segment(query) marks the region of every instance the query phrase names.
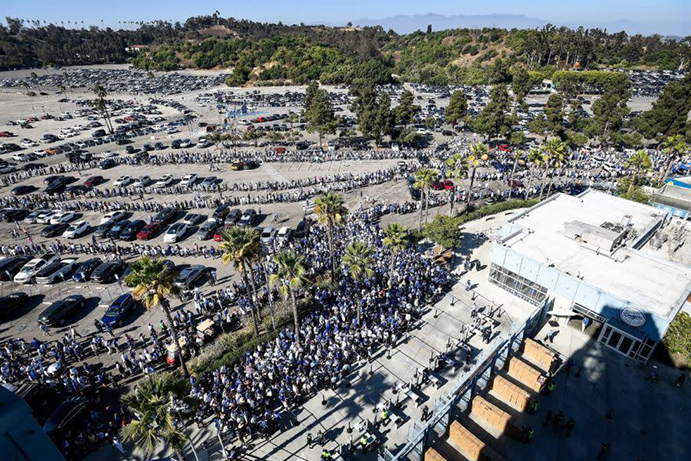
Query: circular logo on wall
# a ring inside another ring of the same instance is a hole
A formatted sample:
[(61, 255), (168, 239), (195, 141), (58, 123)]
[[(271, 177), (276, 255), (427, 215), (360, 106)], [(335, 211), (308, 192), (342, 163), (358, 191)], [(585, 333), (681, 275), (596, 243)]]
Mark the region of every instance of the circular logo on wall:
[(628, 307), (620, 311), (620, 317), (625, 324), (635, 327), (639, 327), (645, 324), (646, 320), (644, 313), (637, 309)]

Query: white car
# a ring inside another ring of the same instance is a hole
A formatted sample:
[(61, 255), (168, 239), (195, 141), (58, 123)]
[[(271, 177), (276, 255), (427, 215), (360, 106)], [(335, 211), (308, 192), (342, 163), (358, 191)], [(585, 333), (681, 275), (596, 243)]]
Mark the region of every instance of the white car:
[(25, 217), (23, 221), (26, 223), (32, 224), (36, 223), (39, 216), (48, 212), (52, 210), (41, 209), (39, 210), (35, 210)]
[(36, 258), (31, 260), (23, 266), (19, 272), (13, 278), (14, 282), (19, 283), (31, 283), (37, 272), (48, 263), (45, 259), (40, 258)]
[(152, 182), (151, 178), (147, 175), (140, 176), (142, 177), (137, 178), (133, 184), (133, 187), (145, 187)]
[(200, 141), (196, 144), (196, 148), (206, 148), (212, 145), (210, 141), (206, 140), (198, 140)]
[(277, 237), (280, 243), (281, 242), (285, 242), (289, 241), (292, 237), (292, 229), (288, 227), (282, 227), (278, 232)]
[(101, 220), (99, 224), (106, 224), (112, 222), (117, 222), (125, 218), (125, 212), (121, 211), (114, 211), (106, 214), (104, 216)]
[(198, 177), (196, 174), (186, 174), (182, 179), (180, 185), (186, 187), (193, 186), (196, 181)]
[(120, 177), (113, 183), (113, 186), (118, 187), (125, 187), (131, 183), (132, 179), (129, 175), (125, 175)]
[(36, 223), (43, 224), (47, 224), (51, 222), (52, 217), (60, 213), (60, 211), (58, 210), (49, 210), (47, 211), (39, 214), (36, 220)]
[(27, 162), (25, 161), (35, 160), (37, 157), (29, 153), (19, 153), (21, 154), (16, 154), (12, 156), (12, 159), (18, 162)]
[(187, 232), (189, 228), (188, 224), (184, 223), (174, 223), (168, 230), (164, 236), (164, 243), (175, 243), (184, 236)]
[(180, 148), (188, 148), (192, 147), (192, 144), (190, 140), (188, 139), (184, 140), (183, 140), (180, 145)]
[(156, 187), (166, 187), (173, 183), (173, 176), (170, 174), (166, 174), (160, 178), (156, 183)]
[(59, 212), (55, 214), (50, 218), (50, 224), (58, 224), (67, 223), (74, 219), (76, 215), (72, 212)]
[(90, 226), (87, 221), (82, 220), (75, 223), (71, 224), (69, 228), (61, 235), (64, 237), (70, 239), (78, 238), (79, 237), (89, 230)]
[(102, 154), (101, 155), (102, 158), (109, 158), (118, 157), (120, 154), (117, 152), (109, 151), (107, 151)]
[(36, 274), (36, 283), (41, 284), (50, 284), (61, 281), (65, 281), (69, 273), (74, 269), (77, 259), (66, 259), (55, 262), (43, 266)]

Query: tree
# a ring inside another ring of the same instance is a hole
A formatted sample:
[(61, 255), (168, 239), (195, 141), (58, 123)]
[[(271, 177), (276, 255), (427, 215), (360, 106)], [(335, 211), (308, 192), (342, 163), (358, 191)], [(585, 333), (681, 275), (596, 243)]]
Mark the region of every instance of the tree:
[(306, 273), (305, 260), (304, 256), (295, 254), (293, 251), (285, 251), (278, 254), (273, 260), (278, 266), (277, 272), (271, 274), (268, 282), (272, 285), (280, 284), (282, 293), (285, 299), (290, 297), (294, 318), (294, 323), (296, 342), (299, 347), (300, 343), (299, 320), (295, 291), (301, 288), (307, 282)]
[(476, 132), (486, 136), (488, 140), (499, 135), (504, 135), (510, 131), (511, 127), (510, 120), (506, 114), (509, 108), (509, 98), (507, 88), (505, 84), (499, 84), (494, 86), (491, 92), (490, 101), (479, 115), (474, 118), (471, 125)]
[(403, 123), (404, 127), (411, 123), (414, 123), (416, 114), (421, 110), (420, 106), (414, 104), (414, 97), (413, 93), (406, 89), (402, 94), (399, 105), (395, 109), (397, 123)]
[(525, 100), (525, 99), (532, 88), (532, 82), (528, 71), (522, 67), (518, 67), (514, 72), (511, 84), (511, 88), (514, 95), (513, 111), (515, 112), (517, 106), (520, 106)]
[(691, 74), (687, 74), (682, 80), (670, 83), (663, 89), (658, 99), (652, 104), (652, 108), (642, 114), (637, 121), (638, 126), (647, 139), (661, 139), (662, 137), (685, 134), (689, 126), (688, 117), (691, 110)]
[(391, 101), (389, 96), (385, 92), (379, 96), (379, 100), (375, 116), (375, 121), (373, 133), (377, 143), (379, 143), (382, 137), (386, 135), (391, 135), (392, 132), (395, 125), (395, 114), (391, 109)]
[(144, 307), (148, 310), (152, 310), (160, 306), (163, 311), (177, 349), (181, 367), (186, 378), (190, 376), (186, 365), (184, 355), (172, 317), (168, 297), (177, 295), (180, 291), (179, 287), (174, 283), (175, 275), (172, 271), (165, 267), (161, 259), (153, 259), (146, 256), (142, 256), (130, 265), (131, 271), (125, 279), (126, 286), (134, 286), (132, 294), (135, 298), (140, 299)]
[(247, 297), (250, 301), (250, 307), (255, 335), (259, 336), (259, 329), (258, 325), (260, 314), (259, 300), (257, 294), (253, 267), (257, 262), (261, 254), (261, 242), (259, 233), (254, 229), (237, 226), (234, 226), (221, 231), (221, 242), (218, 249), (222, 252), (222, 263), (227, 264), (232, 261), (235, 268), (240, 274), (246, 289)]
[(395, 270), (396, 255), (406, 247), (408, 242), (408, 234), (406, 229), (400, 223), (390, 223), (384, 231), (385, 238), (384, 238), (383, 243), (389, 250), (391, 254), (390, 269), (388, 287), (392, 289), (393, 283), (393, 277)]
[(307, 121), (307, 130), (310, 132), (317, 132), (319, 136), (319, 145), (322, 146), (322, 139), (324, 135), (335, 133), (336, 121), (334, 114), (334, 109), (327, 91), (323, 89), (318, 89), (309, 97), (309, 105), (305, 105), (305, 117)]
[(347, 212), (342, 196), (331, 191), (324, 195), (315, 199), (315, 212), (317, 216), (317, 220), (320, 225), (326, 227), (327, 231), (331, 268), (330, 272), (331, 276), (331, 282), (335, 282), (335, 277), (336, 265), (333, 234), (335, 227), (341, 223)]
[[(446, 164), (449, 168), (447, 173), (449, 177), (453, 178), (460, 181), (464, 178), (468, 177), (469, 167), (469, 163), (467, 157), (460, 153), (456, 153), (446, 159)], [(457, 188), (451, 193), (450, 202), (450, 216), (452, 216)], [(454, 187), (459, 187), (461, 183), (457, 183)]]
[(426, 128), (430, 130), (434, 130), (436, 127), (436, 119), (432, 116), (428, 116), (425, 120), (425, 124)]
[(95, 103), (95, 107), (101, 114), (103, 118), (107, 128), (110, 134), (113, 134), (113, 129), (112, 124), (110, 120), (110, 115), (108, 110), (106, 101), (107, 93), (105, 89), (102, 85), (98, 84), (94, 86), (94, 93), (96, 97)]
[(429, 195), (433, 182), (434, 184), (438, 179), (438, 173), (436, 170), (428, 168), (424, 168), (415, 172), (415, 184), (412, 186), (421, 191), (424, 197), (424, 207), (420, 206), (419, 225), (418, 230), (422, 230), (422, 224), (423, 208), (426, 213), (428, 211)]
[(460, 232), (457, 219), (442, 215), (437, 215), (432, 222), (426, 225), (424, 229), (424, 235), (433, 242), (447, 249), (454, 249), (460, 244), (461, 240), (461, 230)]
[(489, 155), (489, 148), (486, 144), (480, 143), (476, 143), (470, 147), (471, 155), (468, 156), (467, 161), (471, 169), (471, 180), (468, 192), (467, 203), (470, 203), (472, 191), (476, 174), (476, 170), (479, 165), (481, 160), (483, 161), (488, 159)]
[(184, 443), (189, 440), (184, 431), (178, 428), (174, 422), (172, 403), (174, 399), (183, 399), (187, 393), (185, 381), (171, 373), (156, 373), (138, 382), (136, 390), (122, 397), (122, 404), (133, 412), (136, 418), (122, 428), (123, 440), (132, 442), (148, 456), (154, 453), (159, 443), (170, 446), (180, 461), (185, 459), (183, 449)]
[(634, 170), (630, 185), (627, 191), (629, 195), (633, 192), (634, 187), (637, 185), (637, 181), (639, 174), (646, 172), (651, 168), (652, 164), (651, 160), (647, 152), (641, 149), (631, 155), (625, 164), (626, 167)]
[[(543, 178), (543, 183), (540, 194), (540, 199), (541, 201), (544, 185), (544, 180), (546, 179), (546, 175), (549, 168), (553, 169), (561, 166), (567, 158), (568, 152), (568, 148), (565, 143), (557, 139), (551, 139), (544, 145), (542, 147), (544, 153), (545, 165), (545, 172)], [(553, 174), (551, 175), (548, 189), (547, 196), (551, 195), (551, 190), (553, 182)]]
[(595, 125), (600, 138), (601, 143), (607, 142), (609, 131), (619, 131), (623, 124), (624, 118), (629, 112), (627, 104), (630, 94), (628, 87), (628, 80), (622, 84), (617, 80), (613, 80), (612, 83), (605, 85), (603, 95), (592, 104)]
[[(373, 252), (373, 248), (362, 242), (355, 242), (347, 247), (343, 259), (343, 264), (346, 266), (351, 277), (355, 283), (373, 276), (374, 272), (373, 268), (374, 264)], [(357, 320), (358, 326), (361, 325), (361, 307), (362, 301), (357, 302)]]
[(680, 134), (666, 137), (662, 142), (661, 145), (663, 151), (667, 157), (664, 171), (660, 179), (660, 183), (664, 183), (669, 175), (671, 168), (673, 162), (685, 154), (687, 150), (687, 146), (683, 136)]
[(306, 89), (305, 97), (303, 101), (303, 106), (305, 113), (310, 106), (312, 99), (319, 89), (319, 83), (315, 80), (311, 80)]
[(548, 131), (553, 135), (562, 138), (564, 134), (564, 128), (563, 123), (564, 115), (564, 105), (562, 96), (557, 93), (554, 93), (549, 96), (544, 110), (546, 123)]
[(467, 98), (465, 94), (462, 90), (452, 92), (449, 103), (445, 111), (445, 120), (453, 126), (466, 115), (468, 106)]
[(429, 23), (426, 30), (426, 34), (428, 35), (432, 33), (432, 25), (430, 24)]

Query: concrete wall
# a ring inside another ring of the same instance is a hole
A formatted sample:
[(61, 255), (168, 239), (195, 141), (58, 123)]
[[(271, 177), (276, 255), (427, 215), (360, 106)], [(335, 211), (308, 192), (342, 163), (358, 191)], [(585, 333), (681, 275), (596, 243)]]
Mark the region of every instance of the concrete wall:
[(492, 254), (492, 262), (522, 276), (523, 277), (548, 289), (555, 298), (560, 299), (560, 304), (567, 303), (570, 299), (569, 308), (571, 303), (577, 303), (607, 318), (618, 318), (621, 310), (627, 307), (634, 307), (642, 311), (646, 317), (646, 322), (641, 328), (653, 341), (660, 341), (662, 333), (667, 330), (670, 320), (648, 312), (645, 306), (639, 306), (611, 295), (573, 276), (563, 273), (524, 256), (502, 245), (494, 244)]

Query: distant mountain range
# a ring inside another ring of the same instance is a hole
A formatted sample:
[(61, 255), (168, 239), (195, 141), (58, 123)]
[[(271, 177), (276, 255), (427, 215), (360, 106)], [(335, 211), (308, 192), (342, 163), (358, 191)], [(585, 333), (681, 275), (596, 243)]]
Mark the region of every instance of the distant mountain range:
[(460, 15), (447, 16), (433, 13), (429, 13), (421, 15), (400, 15), (378, 19), (361, 19), (352, 21), (355, 26), (381, 26), (386, 30), (392, 29), (400, 34), (407, 34), (420, 30), (425, 31), (430, 23), (434, 31), (459, 28), (477, 28), (490, 27), (526, 29), (537, 28), (549, 23), (559, 26), (563, 25), (572, 28), (584, 27), (605, 29), (611, 33), (623, 30), (630, 34), (640, 34), (649, 35), (656, 34), (675, 36), (686, 36), (691, 34), (691, 23), (682, 21), (675, 23), (661, 25), (640, 23), (627, 20), (618, 20), (583, 23), (574, 23), (545, 20), (517, 14)]

